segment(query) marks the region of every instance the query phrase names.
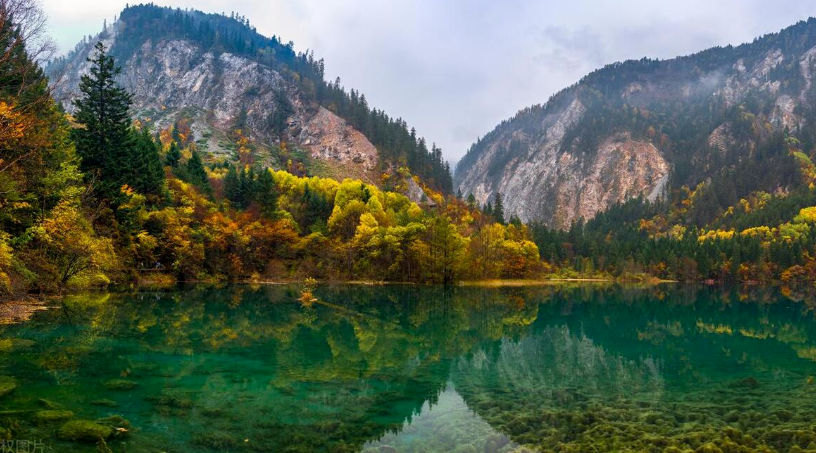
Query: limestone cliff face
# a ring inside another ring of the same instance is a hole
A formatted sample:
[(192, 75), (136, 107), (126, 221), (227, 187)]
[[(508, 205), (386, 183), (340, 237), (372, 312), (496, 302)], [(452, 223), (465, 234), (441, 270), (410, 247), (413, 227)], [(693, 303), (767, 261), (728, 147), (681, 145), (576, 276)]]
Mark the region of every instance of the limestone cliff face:
[[(125, 61), (116, 61), (123, 69), (119, 79), (125, 88), (133, 94), (133, 116), (157, 129), (166, 129), (181, 118), (186, 121), (199, 150), (209, 154), (228, 158), (234, 154), (233, 132), (240, 128), (259, 150), (256, 159), (273, 166), (282, 166), (286, 162), (276, 162), (274, 152), (282, 139), (290, 149), (296, 147), (309, 152), (314, 159), (327, 163), (325, 173), (338, 178), (353, 177), (376, 183), (375, 170), (378, 160), (377, 150), (365, 136), (332, 112), (310, 101), (273, 69), (243, 56), (207, 49), (189, 39), (167, 39), (155, 41), (148, 39), (134, 50)], [(71, 101), (79, 95), (78, 88), (81, 76), (88, 73), (91, 64), (85, 59), (93, 54), (93, 43), (101, 40), (115, 57), (122, 52), (117, 38), (125, 24), (119, 21), (77, 50), (60, 68), (56, 75), (55, 96), (69, 112), (73, 109)], [(284, 112), (284, 130), (279, 132), (273, 126), (275, 115)]]
[[(668, 180), (670, 165), (655, 145), (645, 140), (634, 140), (626, 132), (610, 136), (588, 153), (573, 150), (562, 152), (561, 147), (567, 129), (575, 126), (586, 110), (577, 98), (564, 108), (545, 115), (541, 121), (547, 131), (539, 137), (517, 130), (509, 130), (499, 138), (493, 139), (476, 161), (457, 173), (457, 184), (464, 193), (473, 193), (480, 205), (489, 201), (497, 189), (503, 196), (506, 213), (518, 215), (523, 221), (544, 219), (551, 225), (562, 228), (581, 218), (589, 219), (612, 204), (637, 196), (646, 196), (653, 200), (661, 194)], [(506, 158), (511, 154), (500, 172), (495, 172), (493, 165), (500, 159)]]
[(724, 166), (753, 158), (762, 140), (782, 131), (796, 132), (815, 125), (816, 93), (812, 82), (816, 60), (816, 20), (812, 19), (738, 47), (714, 48), (691, 56), (662, 61), (643, 60), (612, 64), (587, 76), (577, 84), (553, 96), (546, 104), (526, 108), (494, 129), (472, 147), (457, 167), (454, 184), (464, 195), (473, 194), (481, 204), (491, 199), (498, 190), (504, 197), (506, 215), (515, 214), (525, 221), (539, 220), (552, 227), (565, 228), (580, 218), (589, 219), (614, 204), (635, 197), (658, 198), (671, 185), (694, 185), (707, 179)]

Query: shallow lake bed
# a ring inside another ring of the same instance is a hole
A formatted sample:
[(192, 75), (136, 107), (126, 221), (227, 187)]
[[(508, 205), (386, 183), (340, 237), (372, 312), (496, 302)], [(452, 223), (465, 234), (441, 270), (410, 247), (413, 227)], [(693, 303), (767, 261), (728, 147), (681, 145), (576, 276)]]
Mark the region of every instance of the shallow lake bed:
[(29, 321), (1, 327), (0, 344), (0, 440), (37, 442), (54, 451), (172, 452), (243, 451), (411, 452), (432, 451), (489, 452), (535, 451), (804, 451), (816, 449), (816, 327), (813, 307), (804, 296), (796, 300), (772, 288), (718, 290), (670, 285), (635, 288), (590, 285), (518, 287), (317, 286), (309, 303), (302, 303), (298, 286), (193, 286), (167, 291), (68, 296), (52, 310), (36, 312)]

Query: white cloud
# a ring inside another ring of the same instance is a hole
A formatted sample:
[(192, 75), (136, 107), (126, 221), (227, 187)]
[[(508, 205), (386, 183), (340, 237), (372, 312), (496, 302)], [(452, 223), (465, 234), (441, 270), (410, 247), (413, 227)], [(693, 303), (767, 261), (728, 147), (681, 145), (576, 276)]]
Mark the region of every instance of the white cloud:
[[(391, 116), (402, 117), (430, 141), (438, 143), (453, 164), (476, 138), (488, 132), (497, 124), (525, 106), (546, 101), (550, 95), (571, 84), (593, 69), (618, 60), (643, 57), (664, 58), (695, 52), (714, 45), (739, 44), (807, 18), (816, 11), (816, 2), (794, 0), (735, 0), (633, 1), (583, 0), (559, 1), (515, 0), (497, 1), (479, 0), (263, 0), (157, 0), (158, 5), (196, 8), (208, 12), (237, 12), (249, 18), (261, 33), (294, 41), (298, 50), (309, 48), (326, 61), (327, 77), (340, 76), (344, 85), (365, 93), (370, 105), (384, 110)], [(103, 19), (111, 20), (127, 4), (122, 0), (44, 0), (44, 7), (50, 18), (52, 33), (64, 51), (71, 48), (83, 36), (99, 32)]]

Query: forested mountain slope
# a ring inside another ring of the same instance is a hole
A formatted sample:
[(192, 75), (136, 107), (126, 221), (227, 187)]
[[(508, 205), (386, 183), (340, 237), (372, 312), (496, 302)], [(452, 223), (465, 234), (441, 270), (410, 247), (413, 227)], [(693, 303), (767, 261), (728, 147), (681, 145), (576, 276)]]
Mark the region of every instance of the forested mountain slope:
[(803, 186), (801, 163), (812, 158), (816, 133), (816, 90), (813, 79), (816, 56), (816, 20), (811, 19), (739, 46), (716, 47), (688, 56), (661, 61), (647, 59), (611, 64), (584, 77), (581, 81), (553, 96), (547, 103), (524, 109), (476, 142), (457, 166), (454, 186), (483, 205), (498, 191), (505, 197), (505, 213), (518, 216), (525, 221), (539, 221), (549, 227), (564, 229), (581, 218), (588, 219), (616, 204), (636, 197), (673, 199), (676, 203), (693, 191), (696, 200), (678, 222), (702, 226), (713, 221), (730, 207), (760, 191), (780, 195)]
[(449, 170), (438, 148), (430, 146), (401, 120), (369, 107), (364, 95), (354, 90), (346, 92), (338, 80), (332, 83), (324, 82), (324, 63), (309, 52), (296, 53), (293, 43), (259, 35), (246, 18), (159, 7), (151, 4), (127, 7), (115, 22), (98, 35), (84, 40), (66, 57), (51, 62), (47, 69), (55, 89), (55, 97), (71, 112), (71, 101), (77, 98), (80, 77), (88, 72), (90, 56), (97, 41), (102, 41), (123, 68), (119, 80), (128, 91), (134, 94), (133, 117), (155, 132), (162, 132), (183, 146), (191, 144), (204, 155), (206, 161), (237, 161), (288, 170), (296, 174), (328, 176), (338, 179), (352, 177), (383, 186), (382, 176), (404, 166), (435, 189), (448, 193), (452, 184)]

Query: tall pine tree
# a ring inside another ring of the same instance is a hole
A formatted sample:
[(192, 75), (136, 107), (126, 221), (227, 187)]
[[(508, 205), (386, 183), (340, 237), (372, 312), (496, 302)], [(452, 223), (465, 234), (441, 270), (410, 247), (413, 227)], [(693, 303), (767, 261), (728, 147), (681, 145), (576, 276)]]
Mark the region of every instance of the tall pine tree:
[(91, 62), (90, 74), (83, 75), (79, 87), (83, 97), (73, 102), (76, 108), (75, 120), (84, 127), (73, 130), (73, 136), (78, 153), (82, 159), (81, 168), (94, 183), (100, 197), (114, 204), (122, 201), (121, 187), (126, 185), (145, 195), (160, 197), (164, 191), (164, 176), (158, 147), (147, 132), (138, 133), (131, 128), (129, 109), (132, 102), (131, 97), (114, 79), (120, 71), (102, 43), (97, 43), (94, 57), (87, 60)]
[(131, 122), (128, 111), (132, 102), (131, 97), (115, 80), (115, 76), (122, 70), (115, 66), (113, 58), (107, 55), (106, 47), (100, 42), (96, 44), (94, 57), (87, 60), (91, 63), (90, 73), (82, 76), (79, 87), (83, 96), (73, 102), (76, 109), (75, 120), (84, 127), (73, 130), (73, 136), (77, 151), (82, 159), (81, 169), (93, 179), (99, 193), (103, 198), (113, 201), (117, 199), (119, 190), (125, 182), (134, 143), (130, 130)]
[(198, 187), (206, 194), (211, 195), (212, 190), (209, 184), (209, 179), (198, 151), (193, 151), (190, 158), (186, 164), (185, 173), (187, 181)]
[(495, 194), (493, 210), (493, 215), (496, 221), (501, 224), (505, 224), (504, 213), (503, 202), (501, 194), (497, 191)]
[(175, 141), (172, 141), (168, 150), (165, 157), (165, 164), (173, 168), (177, 168), (182, 157), (181, 153)]
[(256, 200), (261, 210), (261, 214), (269, 218), (274, 218), (277, 209), (278, 197), (278, 190), (274, 180), (269, 170), (265, 168), (258, 177), (256, 196)]
[(147, 129), (143, 129), (140, 133), (135, 133), (134, 147), (131, 152), (132, 160), (128, 178), (131, 182), (130, 183), (137, 192), (147, 195), (156, 196), (163, 196), (165, 187), (164, 173), (160, 153), (160, 145), (154, 141)]

